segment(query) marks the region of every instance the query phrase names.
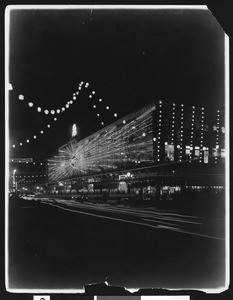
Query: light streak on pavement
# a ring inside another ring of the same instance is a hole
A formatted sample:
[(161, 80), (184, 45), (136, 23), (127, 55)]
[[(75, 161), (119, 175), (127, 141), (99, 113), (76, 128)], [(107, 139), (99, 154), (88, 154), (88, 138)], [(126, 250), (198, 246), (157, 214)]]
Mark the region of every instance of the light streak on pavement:
[(218, 222), (217, 224), (209, 220), (199, 217), (152, 208), (134, 208), (127, 206), (115, 206), (108, 204), (80, 203), (73, 200), (53, 199), (41, 199), (41, 203), (48, 204), (64, 210), (72, 212), (100, 218), (124, 222), (142, 226), (144, 226), (159, 230), (168, 230), (191, 235), (220, 240), (224, 240), (223, 234), (217, 233), (215, 229), (218, 226), (222, 227), (224, 222)]

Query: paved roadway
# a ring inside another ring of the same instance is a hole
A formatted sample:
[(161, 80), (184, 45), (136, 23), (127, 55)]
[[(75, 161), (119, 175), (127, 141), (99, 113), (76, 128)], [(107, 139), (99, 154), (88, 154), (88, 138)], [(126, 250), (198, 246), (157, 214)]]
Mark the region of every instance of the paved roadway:
[(17, 201), (10, 201), (9, 214), (9, 269), (10, 287), (14, 288), (79, 289), (87, 284), (107, 281), (111, 285), (123, 286), (129, 288), (192, 288), (212, 288), (222, 286), (224, 279), (225, 250), (222, 230), (216, 230), (222, 223), (218, 220), (207, 221), (203, 218), (187, 215), (173, 211), (158, 210), (153, 207), (140, 208), (102, 204), (81, 203), (59, 199), (53, 200), (44, 199), (40, 202), (25, 200), (19, 206)]
[(88, 202), (82, 203), (71, 200), (64, 200), (59, 198), (54, 200), (44, 199), (42, 203), (54, 206), (64, 210), (71, 211), (75, 213), (81, 214), (128, 223), (140, 225), (146, 227), (157, 229), (175, 231), (180, 233), (199, 236), (214, 239), (224, 240), (224, 228), (225, 224), (223, 219), (208, 219), (201, 217), (194, 216), (172, 211), (158, 209), (153, 207), (143, 208), (133, 208), (129, 206), (123, 205), (97, 204)]

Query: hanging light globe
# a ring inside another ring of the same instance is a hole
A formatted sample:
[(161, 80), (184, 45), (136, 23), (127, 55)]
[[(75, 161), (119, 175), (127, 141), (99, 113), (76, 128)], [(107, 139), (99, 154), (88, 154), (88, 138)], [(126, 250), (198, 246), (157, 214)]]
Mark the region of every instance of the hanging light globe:
[(21, 94), (18, 96), (19, 100), (24, 100), (24, 95)]

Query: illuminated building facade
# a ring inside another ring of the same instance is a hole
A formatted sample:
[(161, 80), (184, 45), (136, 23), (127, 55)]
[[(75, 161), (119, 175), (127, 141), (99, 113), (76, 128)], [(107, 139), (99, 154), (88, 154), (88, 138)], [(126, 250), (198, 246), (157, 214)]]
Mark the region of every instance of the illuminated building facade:
[(156, 169), (162, 165), (180, 165), (187, 162), (191, 166), (194, 164), (200, 167), (204, 165), (221, 165), (224, 163), (225, 151), (225, 135), (224, 114), (218, 110), (215, 113), (206, 111), (204, 107), (191, 106), (161, 101), (155, 101), (149, 105), (138, 110), (132, 113), (89, 136), (79, 141), (74, 136), (69, 143), (60, 147), (57, 155), (48, 160), (48, 179), (49, 183), (56, 183), (62, 186), (67, 181), (71, 187), (76, 184), (76, 190), (82, 188), (83, 182), (90, 186), (100, 187), (104, 180), (97, 176), (105, 173), (117, 179), (118, 183), (110, 185), (116, 189), (128, 191), (123, 179), (124, 174), (130, 174), (130, 180), (137, 179), (139, 172), (141, 177), (147, 172), (151, 173), (151, 178), (156, 175)]

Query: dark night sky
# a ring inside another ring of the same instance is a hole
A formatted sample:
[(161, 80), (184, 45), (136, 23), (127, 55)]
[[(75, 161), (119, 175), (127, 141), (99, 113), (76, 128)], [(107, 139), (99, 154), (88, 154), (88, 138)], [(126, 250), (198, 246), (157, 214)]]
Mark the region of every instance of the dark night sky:
[[(106, 125), (114, 121), (113, 113), (117, 111), (119, 118), (157, 99), (195, 105), (203, 105), (210, 109), (217, 108), (224, 109), (224, 37), (222, 29), (209, 11), (177, 10), (170, 11), (166, 10), (76, 10), (16, 10), (11, 12), (10, 27), (10, 81), (14, 89), (10, 93), (10, 142), (17, 144), (23, 142), (48, 124), (53, 124), (52, 128), (31, 143), (11, 149), (11, 157), (32, 157), (36, 160), (43, 160), (56, 153), (57, 147), (69, 141), (72, 122), (79, 125), (79, 137), (83, 138), (101, 128), (100, 121), (104, 121)], [(50, 109), (59, 108), (72, 98), (73, 92), (77, 91), (78, 83), (82, 81), (91, 83), (89, 91), (96, 90), (96, 97), (89, 99), (87, 89), (70, 108), (60, 116), (57, 122), (48, 121), (52, 118), (41, 114), (26, 105), (26, 101), (31, 101), (37, 106)], [(104, 104), (110, 106), (110, 112), (100, 108), (103, 117), (98, 119), (92, 106), (97, 98), (102, 98)], [(18, 101), (18, 94), (26, 96), (24, 101)]]

